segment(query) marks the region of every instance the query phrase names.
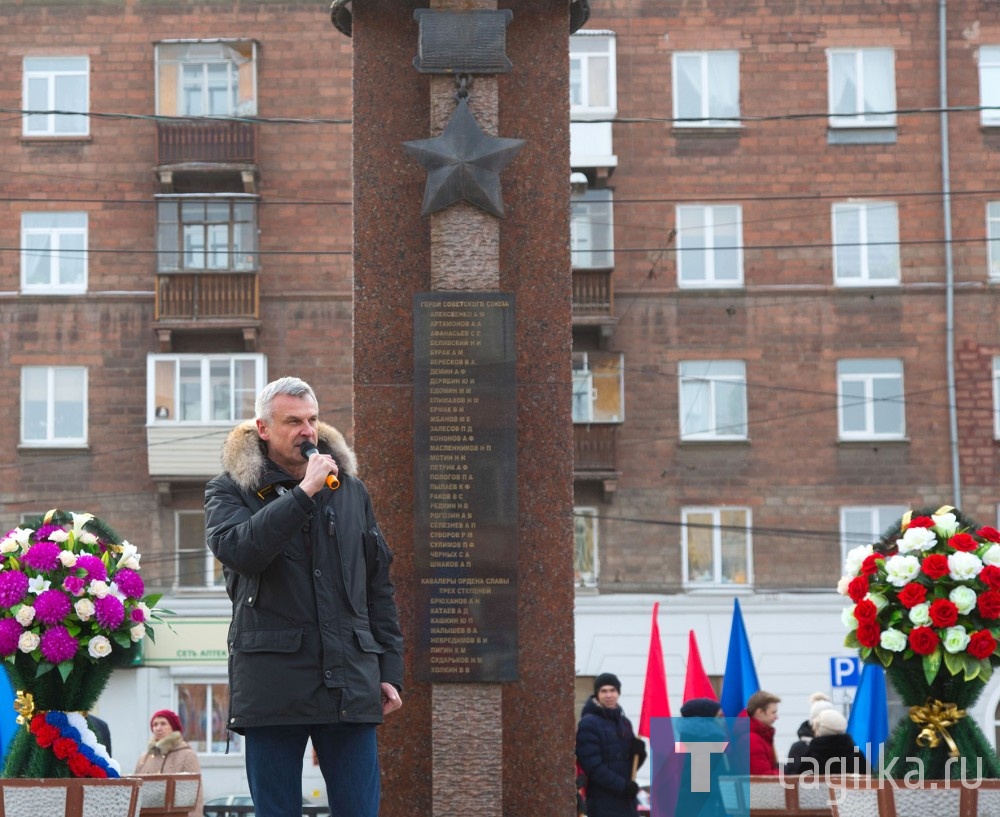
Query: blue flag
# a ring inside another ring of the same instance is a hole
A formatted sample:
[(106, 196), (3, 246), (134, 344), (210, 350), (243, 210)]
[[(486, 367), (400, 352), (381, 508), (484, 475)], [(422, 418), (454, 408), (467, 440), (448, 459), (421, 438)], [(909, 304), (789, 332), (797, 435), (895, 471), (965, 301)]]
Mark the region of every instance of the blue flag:
[(889, 735), (887, 692), (884, 669), (878, 663), (866, 663), (863, 668), (848, 722), (848, 731), (857, 746), (864, 752), (872, 769), (878, 769), (882, 748)]
[(759, 683), (742, 616), (738, 599), (734, 599), (734, 612), (731, 628), (727, 659), (720, 703), (726, 717), (735, 717), (745, 708), (748, 698), (760, 689)]

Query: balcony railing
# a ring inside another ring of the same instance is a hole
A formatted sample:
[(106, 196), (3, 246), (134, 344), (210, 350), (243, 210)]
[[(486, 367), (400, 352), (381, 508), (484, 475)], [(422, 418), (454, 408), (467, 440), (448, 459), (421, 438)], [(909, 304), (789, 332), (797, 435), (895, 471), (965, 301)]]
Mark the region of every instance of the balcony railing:
[(158, 122), (157, 165), (197, 163), (256, 164), (256, 124), (247, 122), (225, 121), (209, 119), (178, 119)]
[(619, 426), (614, 424), (574, 425), (574, 471), (578, 474), (585, 474), (589, 472), (604, 474), (617, 472), (617, 439)]
[(614, 309), (613, 279), (612, 270), (598, 270), (574, 269), (572, 275), (573, 317), (612, 316)]
[(197, 272), (193, 273), (162, 273), (157, 276), (155, 315), (156, 321), (213, 321), (237, 322), (241, 320), (257, 320), (259, 316), (259, 282), (257, 273), (215, 273)]

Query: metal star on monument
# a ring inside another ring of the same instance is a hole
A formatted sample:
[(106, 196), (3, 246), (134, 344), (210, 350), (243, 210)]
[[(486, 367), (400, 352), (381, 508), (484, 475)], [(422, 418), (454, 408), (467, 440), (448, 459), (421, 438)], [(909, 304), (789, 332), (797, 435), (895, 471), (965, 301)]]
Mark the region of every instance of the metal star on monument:
[(443, 209), (463, 199), (498, 217), (503, 217), (504, 213), (499, 174), (515, 157), (524, 145), (526, 140), (490, 136), (484, 132), (468, 107), (467, 100), (463, 97), (441, 135), (433, 138), (403, 142), (405, 150), (428, 170), (421, 215), (428, 215)]

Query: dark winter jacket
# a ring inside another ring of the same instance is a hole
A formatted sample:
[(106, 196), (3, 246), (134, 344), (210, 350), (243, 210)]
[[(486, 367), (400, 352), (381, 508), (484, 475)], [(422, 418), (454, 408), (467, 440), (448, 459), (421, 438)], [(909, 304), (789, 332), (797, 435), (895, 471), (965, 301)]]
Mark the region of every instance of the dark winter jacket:
[(637, 814), (636, 799), (627, 795), (626, 790), (632, 779), (632, 759), (635, 736), (630, 722), (619, 706), (612, 710), (601, 706), (593, 697), (584, 706), (576, 737), (576, 758), (587, 778), (586, 791), (587, 817), (633, 817)]
[(253, 422), (245, 422), (231, 432), (221, 452), (225, 472), (208, 483), (205, 502), (208, 545), (225, 569), (227, 589), (234, 606), (228, 638), (230, 689), (229, 728), (240, 733), (245, 726), (347, 722), (379, 724), (382, 720), (381, 681), (403, 688), (402, 640), (389, 570), (391, 554), (379, 529), (366, 488), (357, 477), (356, 458), (339, 431), (320, 423), (318, 449), (333, 456), (339, 467), (340, 488), (323, 490), (309, 498), (294, 478), (266, 457), (266, 450)]
[(844, 774), (867, 774), (869, 770), (868, 762), (849, 734), (833, 734), (814, 737), (797, 767), (791, 772), (795, 774), (806, 773), (839, 775)]

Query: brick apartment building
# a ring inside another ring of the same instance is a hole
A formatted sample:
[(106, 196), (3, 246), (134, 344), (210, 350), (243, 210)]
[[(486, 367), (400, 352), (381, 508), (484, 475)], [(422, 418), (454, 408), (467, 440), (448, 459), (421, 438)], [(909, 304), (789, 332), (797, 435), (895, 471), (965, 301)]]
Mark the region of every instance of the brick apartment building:
[[(580, 697), (600, 671), (620, 672), (625, 710), (638, 717), (653, 601), (661, 601), (659, 621), (674, 712), (682, 694), (689, 630), (695, 631), (708, 674), (723, 674), (734, 598), (739, 597), (762, 685), (784, 697), (776, 745), (786, 752), (814, 689), (831, 690), (830, 657), (847, 655), (836, 587), (845, 548), (868, 543), (909, 506), (955, 504), (986, 525), (998, 522), (1000, 411), (1000, 5), (980, 2), (669, 3), (638, 0), (592, 0), (590, 21), (571, 40), (573, 206), (575, 490), (577, 541), (577, 669)], [(991, 683), (975, 713), (987, 734), (994, 736), (1000, 682)]]

